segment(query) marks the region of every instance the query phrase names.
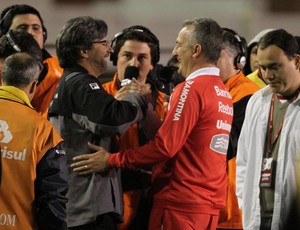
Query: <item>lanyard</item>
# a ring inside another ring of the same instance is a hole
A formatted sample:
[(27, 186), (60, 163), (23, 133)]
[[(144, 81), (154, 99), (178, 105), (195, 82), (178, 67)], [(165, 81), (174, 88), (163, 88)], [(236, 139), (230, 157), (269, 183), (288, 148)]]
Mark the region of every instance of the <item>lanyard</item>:
[(270, 153), (271, 156), (272, 151), (277, 140), (281, 132), (284, 120), (284, 117), (282, 120), (279, 128), (276, 133), (273, 142), (272, 139), (273, 127), (274, 105), (275, 97), (275, 93), (273, 93), (272, 96), (270, 112), (269, 117), (270, 117), (269, 121), (268, 132), (269, 138), (268, 147), (268, 152), (267, 157)]
[[(273, 149), (276, 142), (277, 141), (282, 129), (284, 121), (284, 116), (281, 122), (280, 126), (277, 131), (275, 135), (274, 139), (272, 142), (273, 124), (274, 109), (275, 93), (272, 94), (271, 105), (270, 112), (269, 117), (270, 117), (269, 121), (268, 132), (269, 138), (268, 147), (268, 151), (267, 158), (270, 154), (271, 155)], [(299, 93), (299, 90), (297, 90), (292, 99), (291, 102), (295, 100), (297, 97)]]

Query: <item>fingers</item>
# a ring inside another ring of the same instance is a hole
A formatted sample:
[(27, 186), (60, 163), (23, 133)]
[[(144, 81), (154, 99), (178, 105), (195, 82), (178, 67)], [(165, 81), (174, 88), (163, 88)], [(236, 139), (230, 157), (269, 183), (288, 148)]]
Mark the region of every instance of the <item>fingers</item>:
[(141, 86), (138, 85), (134, 83), (131, 83), (131, 84), (123, 86), (118, 92), (117, 90), (117, 92), (114, 97), (115, 97), (116, 100), (121, 100), (125, 98), (128, 94), (133, 93), (141, 93)]
[(77, 156), (73, 158), (74, 164), (73, 162), (70, 166), (74, 172), (78, 172), (80, 176), (81, 175), (86, 175), (94, 173), (99, 173), (105, 171), (109, 168), (107, 160), (110, 153), (103, 148), (99, 146), (89, 143), (88, 142), (88, 146), (93, 150), (97, 152), (88, 154), (84, 154)]
[(88, 175), (94, 173), (94, 171), (92, 167), (90, 169), (90, 166), (88, 164), (84, 165), (77, 165), (75, 164), (77, 163), (71, 165), (71, 168), (72, 166), (74, 172), (78, 172), (79, 175)]
[(143, 85), (141, 89), (141, 93), (145, 95), (152, 93), (151, 92), (151, 85), (147, 83), (148, 84)]
[[(82, 160), (75, 163), (73, 163), (69, 166), (74, 169), (72, 170), (74, 171), (82, 171), (87, 170), (88, 166), (90, 162), (86, 160)], [(73, 159), (74, 161), (74, 158)]]
[(103, 148), (97, 145), (93, 144), (89, 142), (88, 141), (88, 146), (93, 150), (99, 151), (97, 150), (103, 150)]

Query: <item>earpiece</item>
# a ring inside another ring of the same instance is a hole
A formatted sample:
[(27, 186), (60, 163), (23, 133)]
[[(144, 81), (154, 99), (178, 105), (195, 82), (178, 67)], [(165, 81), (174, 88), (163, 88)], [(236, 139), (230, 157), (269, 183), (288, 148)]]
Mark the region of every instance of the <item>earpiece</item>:
[(47, 29), (43, 26), (42, 26), (43, 40), (44, 44), (46, 42), (47, 38)]
[(11, 30), (10, 30), (6, 33), (5, 37), (6, 36), (11, 45), (15, 51), (20, 52), (22, 51), (16, 40), (16, 39), (13, 34)]
[(243, 43), (242, 37), (237, 34), (234, 30), (226, 28), (223, 28), (223, 31), (230, 34), (234, 37), (234, 41), (232, 41), (233, 39), (228, 39), (231, 40), (231, 43), (234, 43), (238, 48), (238, 53), (236, 57), (234, 59), (234, 65), (236, 69), (243, 69), (246, 63), (246, 50), (247, 48)]
[(243, 69), (246, 63), (246, 52), (243, 46), (241, 37), (237, 34), (234, 35), (234, 36), (238, 42), (239, 48), (240, 48), (240, 52), (238, 54), (235, 58), (234, 63), (236, 68), (239, 69)]
[[(152, 59), (152, 64), (154, 64), (154, 65), (159, 62), (160, 56), (159, 40), (158, 39), (150, 30), (145, 27), (136, 25), (138, 26), (133, 26), (125, 29), (115, 34), (111, 42), (111, 46), (115, 52), (110, 55), (110, 59), (113, 63), (113, 65), (117, 66), (117, 56), (119, 52), (121, 47), (119, 47), (118, 43), (123, 37), (135, 32), (143, 34), (149, 39), (151, 43), (153, 43), (155, 47), (155, 51), (153, 56)], [(136, 38), (132, 35), (133, 40), (140, 40), (138, 37)], [(131, 40), (131, 38), (127, 39), (125, 40)], [(142, 38), (141, 41), (143, 41)]]
[[(0, 22), (0, 37), (8, 32), (9, 31), (5, 31), (9, 29), (10, 28), (5, 28), (5, 21), (8, 20), (12, 20), (11, 16), (12, 17), (16, 16), (14, 15), (25, 14), (34, 14), (38, 16), (41, 22), (42, 26), (43, 42), (44, 42), (44, 44), (47, 39), (47, 31), (43, 24), (43, 21), (39, 14), (39, 12), (35, 9), (30, 6), (22, 5), (13, 5), (5, 14), (2, 18)], [(25, 6), (26, 7), (25, 11), (22, 11), (20, 8)]]

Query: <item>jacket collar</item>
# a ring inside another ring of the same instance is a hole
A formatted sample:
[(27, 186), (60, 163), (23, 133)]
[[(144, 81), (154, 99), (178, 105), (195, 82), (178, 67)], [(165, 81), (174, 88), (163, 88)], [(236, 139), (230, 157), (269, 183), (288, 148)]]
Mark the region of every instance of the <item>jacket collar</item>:
[(33, 108), (27, 95), (24, 91), (16, 87), (12, 86), (0, 86), (0, 97), (1, 99), (5, 99), (17, 102), (27, 106), (33, 109)]
[(215, 67), (205, 67), (207, 68), (202, 68), (197, 70), (189, 75), (186, 79), (186, 80), (190, 80), (196, 77), (203, 75), (211, 75), (220, 76), (220, 72), (219, 68)]

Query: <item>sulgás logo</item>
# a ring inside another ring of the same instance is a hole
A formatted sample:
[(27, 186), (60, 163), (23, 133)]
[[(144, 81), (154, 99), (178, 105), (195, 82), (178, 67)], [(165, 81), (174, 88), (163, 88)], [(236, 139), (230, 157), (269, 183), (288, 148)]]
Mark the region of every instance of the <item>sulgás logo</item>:
[[(4, 145), (2, 146), (1, 147), (1, 154), (3, 159), (25, 161), (27, 149), (25, 147), (24, 149), (20, 151), (18, 150), (16, 151), (9, 148), (8, 146)], [(7, 144), (11, 141), (13, 137), (9, 129), (7, 122), (3, 120), (0, 120), (0, 142), (6, 144)]]
[(0, 120), (0, 142), (5, 143), (9, 143), (12, 139), (12, 135), (8, 128), (9, 128), (7, 122), (3, 120)]

